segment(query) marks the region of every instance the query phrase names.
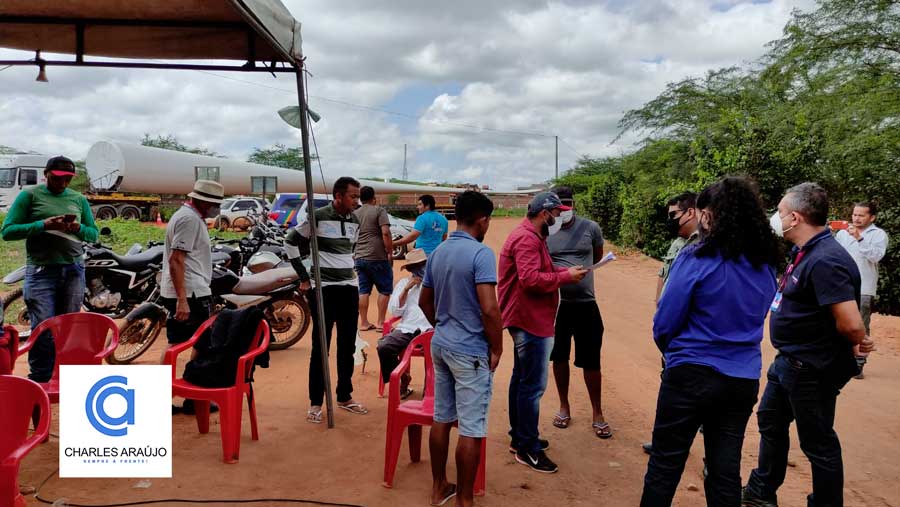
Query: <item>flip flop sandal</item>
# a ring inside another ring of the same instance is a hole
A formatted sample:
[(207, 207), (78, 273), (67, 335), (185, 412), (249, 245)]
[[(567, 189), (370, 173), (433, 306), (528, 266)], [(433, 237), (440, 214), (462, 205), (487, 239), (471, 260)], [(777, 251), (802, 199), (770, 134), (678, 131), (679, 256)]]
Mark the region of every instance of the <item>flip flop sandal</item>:
[(596, 422), (592, 424), (592, 428), (594, 429), (596, 436), (602, 439), (610, 439), (613, 435), (610, 426), (607, 422), (599, 423)]
[(556, 428), (564, 429), (568, 428), (571, 421), (571, 416), (564, 415), (560, 413), (556, 413), (553, 420), (553, 426), (558, 427)]
[(405, 388), (407, 389), (402, 390), (400, 394), (400, 396), (401, 400), (405, 400), (409, 398), (414, 392), (414, 390), (409, 388)]
[(370, 324), (369, 326), (364, 328), (360, 328), (359, 331), (366, 332), (364, 331), (369, 331), (373, 330), (378, 329), (375, 325)]
[(431, 505), (437, 507), (445, 505), (449, 501), (454, 498), (457, 494), (457, 488), (455, 484), (451, 484), (447, 494), (440, 502), (436, 503), (431, 503)]
[(322, 410), (308, 410), (307, 415), (307, 419), (306, 417), (307, 422), (315, 424), (320, 424), (322, 421)]
[(354, 414), (363, 415), (368, 413), (368, 409), (358, 403), (354, 402), (349, 404), (337, 404), (338, 407)]

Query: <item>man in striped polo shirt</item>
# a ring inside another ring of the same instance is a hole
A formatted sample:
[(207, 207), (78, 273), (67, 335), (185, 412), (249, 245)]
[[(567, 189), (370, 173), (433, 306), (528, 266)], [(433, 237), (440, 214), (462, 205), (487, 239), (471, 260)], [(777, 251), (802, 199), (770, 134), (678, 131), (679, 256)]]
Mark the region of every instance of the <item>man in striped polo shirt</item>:
[[(338, 380), (336, 391), (338, 407), (355, 414), (367, 414), (367, 409), (352, 398), (355, 343), (358, 317), (358, 285), (354, 268), (353, 252), (360, 223), (352, 211), (356, 208), (360, 195), (360, 182), (350, 177), (342, 177), (333, 182), (333, 202), (315, 211), (319, 257), (312, 262), (318, 264), (321, 272), (324, 321), (327, 344), (330, 351), (332, 327), (337, 327), (337, 362)], [(310, 408), (307, 415), (307, 422), (321, 424), (324, 387), (320, 343), (317, 339), (319, 325), (315, 296), (309, 293), (308, 298), (313, 320), (312, 345), (309, 373), (309, 388)], [(286, 234), (285, 248), (292, 265), (302, 280), (301, 289), (308, 290), (312, 287), (309, 273), (301, 261), (301, 250), (307, 250), (310, 240), (310, 228), (307, 220)]]

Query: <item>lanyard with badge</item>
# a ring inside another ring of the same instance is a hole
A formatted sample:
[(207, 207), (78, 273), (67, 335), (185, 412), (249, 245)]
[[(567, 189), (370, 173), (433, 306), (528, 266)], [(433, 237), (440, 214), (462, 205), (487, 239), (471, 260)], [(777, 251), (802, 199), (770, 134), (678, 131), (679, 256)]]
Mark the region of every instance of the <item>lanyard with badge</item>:
[(771, 305), (770, 310), (774, 312), (778, 311), (782, 301), (784, 290), (791, 275), (794, 270), (804, 257), (806, 252), (805, 250), (800, 250), (791, 264), (789, 264), (780, 282), (774, 299)]

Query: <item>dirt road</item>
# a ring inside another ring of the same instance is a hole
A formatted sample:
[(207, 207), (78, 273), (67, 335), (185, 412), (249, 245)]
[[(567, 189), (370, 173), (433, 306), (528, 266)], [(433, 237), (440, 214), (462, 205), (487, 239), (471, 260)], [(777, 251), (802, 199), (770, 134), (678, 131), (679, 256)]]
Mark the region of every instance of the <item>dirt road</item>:
[[(64, 497), (76, 503), (93, 504), (170, 498), (302, 498), (376, 506), (428, 505), (430, 478), (427, 443), (420, 463), (410, 463), (404, 442), (393, 490), (381, 487), (387, 400), (377, 398), (377, 360), (372, 347), (366, 373), (355, 373), (355, 397), (370, 408), (370, 413), (362, 417), (338, 410), (335, 429), (305, 423), (309, 336), (291, 349), (273, 354), (271, 369), (256, 371), (260, 441), (250, 441), (249, 420), (245, 413), (240, 464), (223, 465), (216, 416), (209, 435), (198, 435), (193, 418), (181, 415), (173, 419), (174, 479), (153, 479), (149, 488), (135, 489), (138, 479), (60, 479), (53, 475), (42, 491), (42, 496), (51, 500)], [(604, 411), (616, 435), (603, 442), (590, 432), (590, 411), (586, 392), (577, 369), (572, 380), (573, 423), (564, 431), (549, 424), (559, 404), (552, 378), (542, 404), (542, 434), (552, 442), (548, 453), (561, 467), (556, 475), (537, 474), (516, 463), (507, 450), (507, 387), (512, 365), (511, 354), (505, 353), (497, 373), (491, 410), (487, 463), (487, 495), (476, 502), (484, 506), (625, 506), (638, 504), (647, 460), (639, 445), (650, 437), (659, 382), (659, 354), (650, 338), (657, 262), (639, 255), (627, 255), (596, 273), (597, 293), (606, 328), (603, 350)], [(900, 506), (900, 319), (874, 316), (871, 328), (880, 348), (867, 365), (865, 381), (852, 381), (838, 399), (837, 429), (844, 449), (845, 506)], [(811, 485), (810, 469), (794, 435), (791, 467), (779, 497), (783, 506), (803, 506)], [(705, 506), (701, 474), (702, 443), (696, 442), (673, 505)], [(55, 439), (37, 448), (23, 463), (20, 483), (36, 486), (55, 470), (59, 443)], [(748, 426), (744, 449), (743, 476), (755, 465), (759, 439), (755, 416)], [(497, 252), (518, 219), (494, 219), (487, 243)], [(764, 369), (773, 360), (773, 348), (764, 340)], [(159, 357), (159, 344), (144, 357), (147, 364)], [(379, 334), (371, 332), (362, 334), (373, 347)], [(413, 388), (420, 388), (421, 373), (414, 369)], [(20, 358), (16, 372), (24, 374), (28, 365)]]

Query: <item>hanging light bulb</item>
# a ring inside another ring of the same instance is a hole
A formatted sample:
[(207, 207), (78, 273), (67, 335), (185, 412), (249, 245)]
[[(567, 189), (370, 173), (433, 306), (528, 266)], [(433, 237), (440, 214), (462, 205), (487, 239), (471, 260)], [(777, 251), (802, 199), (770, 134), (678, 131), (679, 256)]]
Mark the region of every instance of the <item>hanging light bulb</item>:
[(40, 56), (40, 50), (37, 50), (35, 60), (39, 67), (39, 73), (35, 81), (42, 82), (49, 82), (46, 73), (46, 67), (45, 62)]

